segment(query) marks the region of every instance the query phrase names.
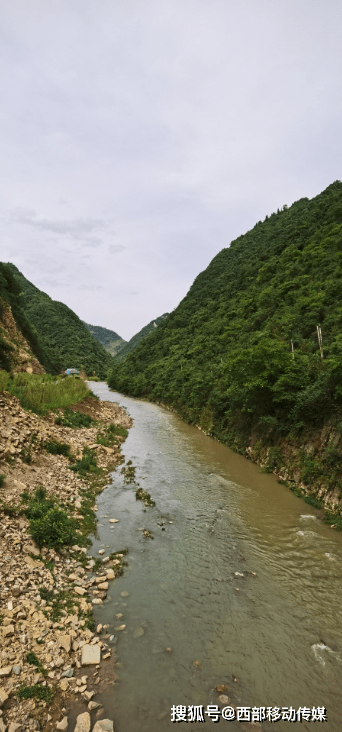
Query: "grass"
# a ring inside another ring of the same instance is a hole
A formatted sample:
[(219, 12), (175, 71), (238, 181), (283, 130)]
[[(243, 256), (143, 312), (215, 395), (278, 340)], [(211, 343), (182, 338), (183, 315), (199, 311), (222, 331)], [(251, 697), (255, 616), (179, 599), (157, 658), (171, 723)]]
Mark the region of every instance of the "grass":
[(72, 404), (80, 401), (91, 394), (87, 386), (82, 380), (71, 377), (64, 379), (60, 377), (54, 377), (48, 374), (40, 375), (21, 373), (9, 379), (7, 387), (10, 394), (16, 396), (19, 400), (23, 408), (30, 410), (38, 414), (45, 414), (50, 410), (54, 410), (68, 407)]
[(104, 446), (111, 447), (116, 441), (115, 437), (122, 437), (126, 439), (128, 435), (128, 431), (124, 428), (119, 425), (115, 425), (114, 423), (110, 423), (109, 425), (101, 429), (98, 433), (96, 442)]
[(10, 374), (7, 372), (3, 370), (0, 370), (0, 393), (6, 390), (10, 378)]
[(72, 590), (61, 590), (55, 594), (54, 590), (50, 590), (43, 586), (39, 588), (39, 592), (41, 599), (46, 601), (47, 605), (42, 609), (45, 616), (53, 622), (57, 622), (62, 616), (65, 610), (69, 613), (72, 611), (74, 605), (79, 606), (79, 602), (75, 597)]
[(37, 684), (33, 686), (23, 686), (19, 689), (18, 694), (18, 698), (20, 701), (26, 699), (37, 699), (41, 701), (45, 701), (47, 704), (51, 704), (53, 698), (53, 694), (51, 690), (48, 686), (44, 686)]
[[(90, 415), (68, 409), (65, 409), (63, 416), (57, 416), (55, 422), (56, 424), (72, 428), (79, 428), (84, 427), (88, 428), (97, 422), (93, 419), (92, 419)], [(87, 392), (89, 396), (92, 392)]]
[(29, 652), (26, 656), (27, 661), (30, 665), (34, 665), (45, 677), (47, 675), (47, 671), (43, 667), (41, 662), (33, 652)]
[(83, 450), (82, 459), (75, 464), (69, 467), (72, 471), (77, 472), (81, 475), (83, 475), (86, 473), (99, 473), (102, 471), (97, 466), (97, 461), (93, 451), (86, 447)]

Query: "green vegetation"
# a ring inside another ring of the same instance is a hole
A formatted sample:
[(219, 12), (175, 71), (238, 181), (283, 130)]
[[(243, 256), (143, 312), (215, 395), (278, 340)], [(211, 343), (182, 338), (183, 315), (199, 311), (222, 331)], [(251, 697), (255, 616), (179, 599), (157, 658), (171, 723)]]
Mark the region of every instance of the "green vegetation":
[[(20, 314), (20, 329), (27, 338), (23, 330), (25, 324), (40, 345), (40, 357), (38, 353), (39, 348), (34, 349), (30, 339), (28, 338), (33, 351), (40, 361), (48, 370), (56, 373), (69, 367), (83, 369), (91, 375), (95, 375), (104, 378), (109, 367), (112, 363), (112, 357), (92, 335), (84, 324), (73, 311), (64, 304), (53, 300), (46, 294), (30, 283), (14, 265), (9, 263), (0, 267), (5, 268), (6, 276), (10, 278), (11, 287), (15, 288), (15, 296), (21, 307)], [(47, 358), (46, 353), (48, 353), (53, 364), (53, 368), (46, 367)], [(8, 366), (2, 364), (0, 359), (0, 367), (9, 370)], [(25, 323), (21, 316), (25, 310)], [(17, 319), (12, 305), (13, 316)], [(0, 279), (0, 297), (2, 295)], [(2, 271), (0, 268), (0, 278)]]
[(67, 457), (70, 457), (70, 445), (66, 443), (62, 443), (57, 441), (49, 441), (51, 442), (46, 442), (44, 443), (44, 447), (48, 453), (56, 455), (63, 455)]
[(96, 424), (96, 420), (92, 419), (90, 415), (68, 409), (65, 409), (63, 416), (58, 416), (55, 421), (56, 424), (73, 428), (89, 427)]
[(82, 476), (89, 472), (92, 473), (100, 473), (101, 469), (97, 467), (97, 461), (93, 451), (86, 447), (83, 450), (82, 457), (80, 461), (70, 467), (71, 471), (77, 472)]
[(0, 488), (2, 488), (5, 482), (6, 478), (6, 476), (5, 475), (0, 473)]
[[(186, 421), (193, 422), (242, 453), (250, 442), (251, 435), (263, 445), (277, 447), (283, 438), (302, 440), (328, 422), (341, 423), (342, 412), (342, 183), (337, 181), (312, 200), (304, 198), (268, 217), (217, 255), (206, 270), (199, 275), (181, 304), (121, 362), (117, 359), (108, 379), (109, 386), (125, 393), (162, 402), (176, 408)], [(338, 460), (331, 456), (323, 464), (324, 476), (338, 474)], [(275, 470), (282, 458), (278, 450), (270, 455), (268, 470)], [(321, 357), (317, 336), (317, 325), (322, 329), (324, 358)], [(307, 480), (318, 467), (307, 463)]]
[(66, 407), (83, 399), (91, 393), (86, 385), (81, 379), (53, 377), (49, 374), (39, 375), (23, 373), (19, 374), (10, 378), (7, 388), (10, 394), (16, 396), (19, 400), (23, 408), (30, 410), (38, 414), (45, 414), (50, 410), (54, 410)]
[(47, 671), (44, 668), (41, 662), (33, 652), (29, 652), (26, 656), (27, 661), (30, 665), (34, 665), (45, 677), (47, 675)]
[(77, 527), (77, 523), (74, 519), (69, 517), (64, 509), (58, 507), (53, 498), (46, 498), (46, 489), (43, 487), (38, 487), (29, 501), (27, 507), (24, 511), (25, 515), (30, 521), (30, 534), (37, 545), (40, 549), (44, 546), (59, 551), (66, 546), (70, 546), (76, 543), (80, 540), (80, 535), (76, 533)]
[(18, 698), (21, 702), (21, 700), (31, 699), (35, 699), (46, 702), (47, 704), (51, 704), (53, 698), (53, 694), (51, 690), (48, 686), (43, 686), (38, 684), (31, 686), (23, 686), (19, 689), (18, 694)]
[(133, 483), (135, 479), (136, 468), (133, 465), (131, 460), (129, 460), (126, 465), (121, 469), (121, 473), (124, 477), (124, 482), (127, 484)]
[(126, 438), (128, 434), (127, 430), (119, 425), (115, 425), (114, 423), (110, 423), (110, 424), (102, 428), (98, 433), (96, 442), (105, 446), (109, 447), (113, 446), (116, 442), (116, 437), (121, 437)]
[[(21, 286), (16, 276), (16, 273), (22, 277), (16, 267), (13, 265), (0, 262), (0, 322), (6, 305), (10, 306), (14, 319), (19, 330), (28, 342), (33, 353), (39, 361), (49, 373), (58, 373), (61, 368), (61, 362), (58, 353), (48, 345), (48, 340), (46, 341), (35, 327), (31, 320), (27, 311), (27, 306), (21, 294)], [(14, 350), (13, 346), (8, 344), (1, 334), (1, 324), (0, 326), (0, 368), (10, 372), (12, 364), (12, 358)], [(46, 317), (42, 313), (41, 317)]]
[(87, 324), (83, 321), (85, 326), (95, 339), (114, 357), (121, 347), (126, 345), (126, 341), (119, 336), (116, 332), (100, 326), (95, 326)]
[(123, 342), (122, 346), (118, 348), (114, 355), (118, 362), (124, 360), (128, 354), (132, 352), (138, 345), (148, 334), (152, 332), (170, 315), (166, 313), (153, 320), (136, 334), (131, 338), (129, 342)]
[[(0, 370), (0, 393), (6, 390), (10, 378), (10, 374), (6, 371), (4, 370)], [(0, 346), (1, 348), (1, 343)]]
[(155, 501), (154, 501), (149, 493), (140, 487), (136, 490), (135, 496), (136, 494), (136, 500), (142, 500), (147, 508), (148, 505), (149, 506), (155, 506)]
[(70, 613), (73, 609), (73, 605), (78, 604), (78, 600), (76, 600), (72, 590), (60, 590), (56, 592), (48, 589), (44, 586), (39, 588), (39, 593), (42, 599), (47, 603), (42, 610), (45, 616), (53, 622), (58, 622), (65, 612)]

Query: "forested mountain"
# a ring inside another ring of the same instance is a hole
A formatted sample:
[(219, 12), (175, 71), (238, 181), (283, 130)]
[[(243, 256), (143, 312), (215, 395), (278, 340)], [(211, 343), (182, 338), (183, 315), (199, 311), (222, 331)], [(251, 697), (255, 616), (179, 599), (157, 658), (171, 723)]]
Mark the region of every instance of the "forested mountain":
[(43, 365), (47, 364), (47, 354), (49, 355), (51, 368), (46, 369), (56, 372), (69, 367), (78, 368), (83, 367), (88, 375), (95, 373), (99, 377), (104, 378), (109, 367), (112, 363), (112, 358), (103, 347), (89, 332), (84, 324), (73, 311), (64, 304), (53, 300), (46, 294), (30, 283), (12, 263), (4, 265), (6, 272), (12, 275), (12, 282), (16, 290), (17, 301), (21, 303), (20, 312), (25, 312), (25, 322), (28, 322), (30, 329), (37, 339), (37, 348), (41, 347)]
[[(116, 360), (109, 381), (110, 386), (131, 395), (145, 397), (174, 406), (186, 420), (194, 422), (223, 441), (241, 450), (258, 440), (269, 445), (319, 429), (330, 420), (342, 427), (342, 183), (337, 181), (312, 200), (304, 198), (272, 214), (219, 253), (196, 279), (183, 301), (156, 330), (148, 335), (121, 364)], [(323, 343), (323, 359), (318, 345), (317, 326), (321, 327)], [(333, 464), (342, 466), (341, 453)]]
[(99, 326), (95, 326), (85, 323), (85, 321), (82, 321), (88, 330), (93, 336), (98, 341), (102, 344), (106, 351), (107, 351), (113, 356), (117, 355), (116, 354), (127, 342), (123, 339), (115, 332), (109, 329)]
[(127, 355), (131, 352), (137, 347), (141, 340), (145, 338), (149, 333), (153, 331), (167, 318), (169, 314), (165, 313), (152, 321), (144, 327), (127, 342), (122, 345), (115, 355), (117, 360), (120, 361), (125, 359)]

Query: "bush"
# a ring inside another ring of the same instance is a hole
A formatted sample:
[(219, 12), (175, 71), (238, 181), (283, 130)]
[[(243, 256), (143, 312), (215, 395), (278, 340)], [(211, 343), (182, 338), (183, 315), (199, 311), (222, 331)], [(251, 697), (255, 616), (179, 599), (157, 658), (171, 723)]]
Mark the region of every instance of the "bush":
[(44, 447), (48, 453), (56, 455), (63, 455), (67, 457), (70, 457), (70, 445), (56, 441), (52, 441), (44, 443)]
[(64, 409), (64, 416), (58, 416), (55, 421), (56, 424), (72, 428), (79, 428), (84, 427), (89, 428), (92, 424), (96, 424), (96, 420), (92, 419), (90, 415), (68, 409)]
[(34, 495), (29, 502), (28, 507), (25, 511), (26, 516), (30, 521), (30, 532), (33, 539), (39, 548), (45, 547), (52, 548), (57, 551), (65, 546), (69, 546), (76, 543), (79, 537), (76, 533), (76, 523), (74, 519), (70, 518), (64, 510), (57, 507), (52, 499), (46, 499), (46, 489), (41, 487), (36, 490)]
[(30, 532), (33, 539), (39, 548), (45, 547), (52, 548), (57, 551), (66, 546), (70, 546), (76, 543), (78, 536), (76, 533), (76, 522), (66, 514), (64, 510), (54, 507), (49, 510), (40, 518), (32, 519), (30, 523)]

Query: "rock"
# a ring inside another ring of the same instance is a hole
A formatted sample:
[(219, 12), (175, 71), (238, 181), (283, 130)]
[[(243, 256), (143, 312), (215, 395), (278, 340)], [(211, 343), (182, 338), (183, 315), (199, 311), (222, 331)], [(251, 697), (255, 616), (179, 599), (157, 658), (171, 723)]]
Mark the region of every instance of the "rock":
[(120, 593), (121, 597), (127, 597), (129, 596), (129, 592), (128, 591), (124, 591)]
[(5, 626), (3, 632), (4, 637), (6, 637), (14, 635), (14, 625), (10, 624), (10, 625)]
[(59, 646), (63, 648), (67, 653), (69, 653), (71, 648), (71, 637), (68, 633), (64, 635), (60, 635), (58, 639)]
[(22, 668), (21, 670), (21, 666), (17, 665), (14, 665), (13, 668), (13, 673), (18, 676), (20, 675)]
[(6, 732), (7, 728), (7, 727), (2, 720), (1, 718), (0, 721), (0, 732)]
[(69, 686), (69, 682), (65, 677), (60, 683), (59, 685), (61, 690), (64, 692), (68, 690)]
[(90, 701), (88, 705), (88, 709), (91, 710), (93, 710), (98, 708), (102, 705), (100, 703), (92, 701)]
[(124, 624), (122, 624), (122, 625), (115, 628), (115, 630), (122, 631), (126, 629), (126, 625)]
[(8, 732), (22, 732), (23, 727), (22, 724), (14, 722), (9, 723)]
[(74, 670), (72, 667), (68, 667), (62, 674), (61, 677), (64, 678), (62, 677), (70, 678), (74, 676)]
[(81, 502), (78, 500), (76, 500), (74, 505), (75, 505), (76, 508), (80, 509), (82, 506)]
[(12, 671), (12, 666), (5, 666), (7, 667), (0, 668), (0, 678), (6, 677), (10, 675)]
[(32, 569), (36, 568), (40, 568), (43, 566), (41, 562), (39, 560), (35, 560), (30, 557), (31, 556), (26, 556), (24, 559), (25, 563)]
[(23, 546), (23, 552), (30, 554), (32, 554), (35, 556), (40, 556), (40, 552), (38, 548), (34, 545), (30, 544)]
[(113, 720), (105, 719), (104, 720), (100, 720), (95, 723), (93, 730), (93, 732), (114, 732)]
[(101, 590), (107, 590), (109, 586), (109, 583), (107, 582), (103, 582), (98, 584), (98, 589)]
[(134, 638), (138, 638), (144, 635), (144, 629), (141, 627), (139, 627), (135, 629), (133, 635)]
[(106, 552), (105, 551), (104, 549), (100, 549), (98, 553), (101, 555), (102, 555)]
[(68, 726), (68, 717), (66, 716), (64, 716), (62, 720), (56, 724), (56, 728), (59, 730), (61, 730), (64, 732), (67, 730)]
[(87, 644), (82, 647), (82, 657), (81, 662), (82, 666), (99, 664), (101, 659), (101, 649), (99, 645), (89, 645)]
[(111, 524), (118, 523), (118, 520), (116, 519), (110, 519), (109, 521)]
[(221, 694), (227, 691), (227, 687), (223, 684), (216, 686), (216, 691), (220, 694)]
[(111, 657), (111, 653), (110, 651), (108, 652), (102, 656), (102, 659), (105, 660)]
[(74, 589), (74, 591), (78, 594), (82, 596), (86, 594), (86, 590), (82, 587), (78, 586), (75, 586)]
[(92, 604), (95, 605), (102, 605), (103, 603), (102, 599), (98, 598), (93, 598), (92, 600)]
[(75, 732), (90, 732), (91, 722), (90, 716), (88, 712), (85, 712), (77, 716), (76, 725), (74, 731)]
[(230, 700), (225, 694), (221, 694), (218, 698), (220, 703), (223, 704), (229, 704)]
[(102, 624), (98, 624), (96, 630), (97, 634), (100, 634), (103, 628), (103, 625)]
[(83, 696), (87, 700), (85, 701), (90, 701), (94, 695), (96, 693), (93, 691), (85, 691)]
[(106, 573), (107, 580), (111, 580), (115, 578), (115, 574), (113, 569), (108, 569), (107, 568)]

